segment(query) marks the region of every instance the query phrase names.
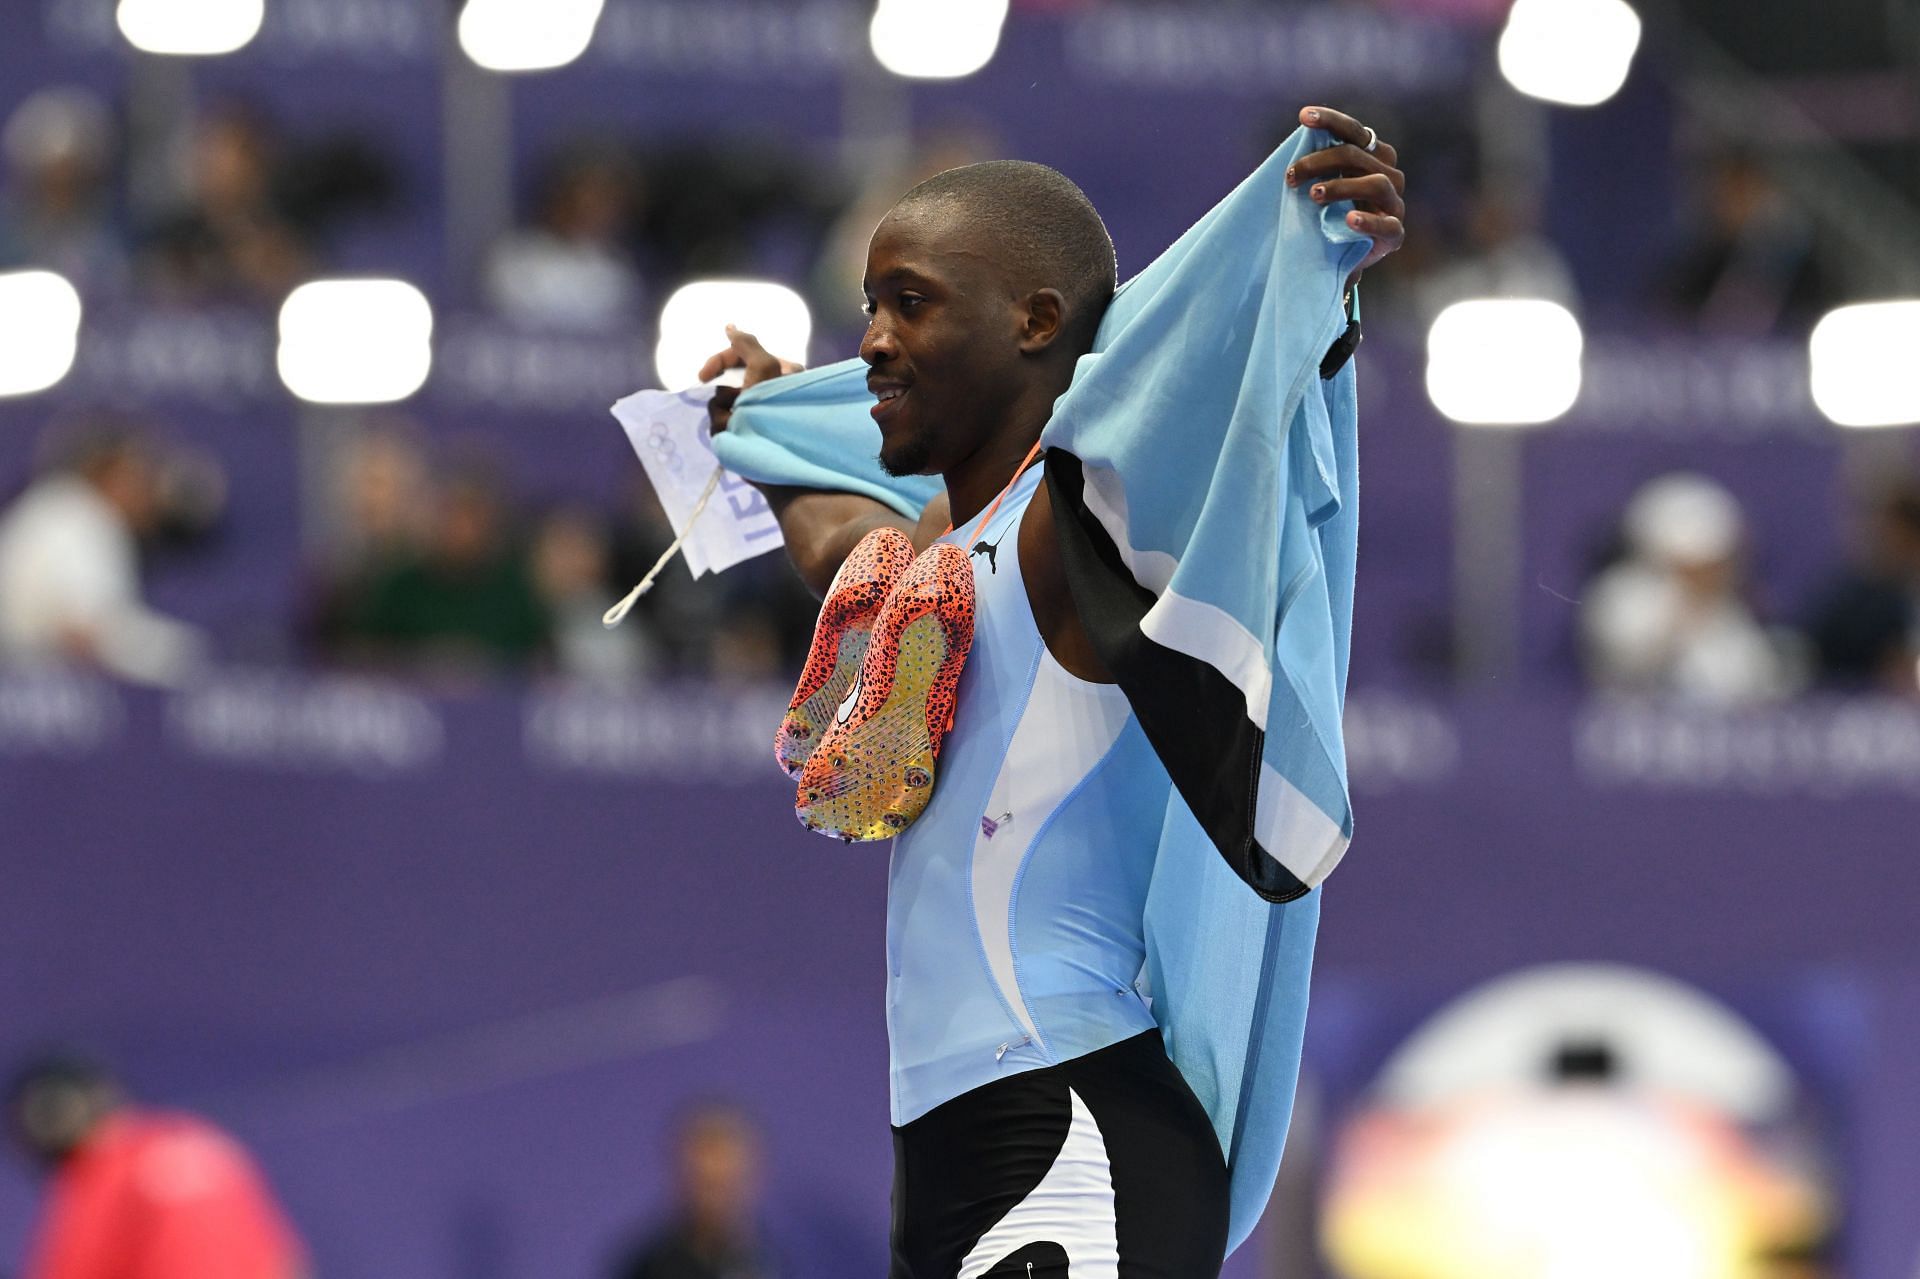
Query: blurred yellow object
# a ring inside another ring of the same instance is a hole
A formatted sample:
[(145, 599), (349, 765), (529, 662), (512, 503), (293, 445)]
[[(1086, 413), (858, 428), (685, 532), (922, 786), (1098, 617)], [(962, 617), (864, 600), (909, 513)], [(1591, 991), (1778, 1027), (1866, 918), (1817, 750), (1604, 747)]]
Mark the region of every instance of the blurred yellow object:
[(1323, 1243), (1336, 1272), (1350, 1279), (1754, 1279), (1774, 1273), (1766, 1257), (1793, 1250), (1822, 1235), (1827, 1210), (1815, 1185), (1769, 1158), (1737, 1126), (1695, 1103), (1601, 1087), (1569, 1086), (1528, 1093), (1488, 1095), (1420, 1111), (1380, 1109), (1361, 1116), (1345, 1130), (1337, 1146), (1324, 1214)]

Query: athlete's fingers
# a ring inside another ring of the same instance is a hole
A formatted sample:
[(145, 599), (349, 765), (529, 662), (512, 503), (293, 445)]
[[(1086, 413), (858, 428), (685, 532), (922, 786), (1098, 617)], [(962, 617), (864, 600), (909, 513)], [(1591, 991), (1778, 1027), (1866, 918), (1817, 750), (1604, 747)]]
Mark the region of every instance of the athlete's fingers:
[(717, 434), (725, 431), (730, 421), (731, 412), (740, 392), (739, 388), (728, 386), (715, 387), (707, 408), (711, 434)]
[(701, 382), (711, 381), (729, 369), (744, 366), (743, 362), (733, 347), (729, 346), (709, 357), (702, 365), (697, 375), (697, 380)]
[(1348, 214), (1346, 221), (1351, 228), (1371, 238), (1373, 245), (1358, 269), (1363, 270), (1403, 247), (1406, 234), (1404, 224), (1400, 218), (1390, 215), (1364, 212), (1357, 209)]
[(727, 328), (733, 351), (739, 358), (738, 366), (746, 370), (741, 384), (743, 389), (780, 376), (801, 371), (802, 365), (782, 360), (767, 352), (755, 336), (729, 324)]
[(1383, 138), (1376, 138), (1374, 149), (1370, 152), (1365, 151), (1364, 145), (1360, 147), (1363, 153), (1371, 155), (1383, 161), (1390, 166), (1397, 166), (1397, 148)]
[(1353, 200), (1367, 211), (1387, 214), (1398, 218), (1405, 214), (1405, 202), (1388, 177), (1382, 174), (1373, 174), (1362, 177), (1330, 180), (1318, 183), (1309, 189), (1309, 196), (1318, 203), (1329, 204), (1344, 200)]
[(1290, 187), (1326, 177), (1351, 177), (1377, 173), (1389, 177), (1397, 190), (1404, 193), (1405, 187), (1404, 173), (1377, 154), (1370, 154), (1358, 147), (1348, 144), (1323, 149), (1301, 157), (1289, 167), (1286, 178)]
[[(1368, 128), (1350, 116), (1329, 107), (1311, 106), (1302, 109), (1299, 116), (1300, 124), (1326, 130), (1342, 141), (1363, 148), (1367, 145), (1369, 138)], [(1391, 144), (1378, 140), (1373, 154), (1382, 155), (1390, 165), (1396, 162), (1397, 154)]]
[(797, 371), (797, 366), (786, 364), (769, 354), (754, 335), (729, 325), (725, 327), (730, 343), (728, 348), (711, 356), (702, 366), (698, 376), (700, 381), (708, 381), (729, 369), (741, 368), (747, 371), (742, 386), (749, 386), (787, 372)]
[(747, 371), (742, 387), (779, 375), (781, 371), (778, 359), (771, 355), (754, 335), (729, 324), (726, 329), (733, 352), (738, 356), (739, 365)]

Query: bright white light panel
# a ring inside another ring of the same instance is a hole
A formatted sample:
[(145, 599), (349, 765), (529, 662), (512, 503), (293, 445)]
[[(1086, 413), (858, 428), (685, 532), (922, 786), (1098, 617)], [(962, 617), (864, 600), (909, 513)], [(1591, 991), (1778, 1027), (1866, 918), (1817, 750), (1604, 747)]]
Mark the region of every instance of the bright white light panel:
[(985, 67), (995, 54), (1009, 7), (1008, 0), (880, 0), (869, 28), (873, 54), (884, 68), (903, 77), (921, 79), (955, 79), (970, 75)]
[(395, 279), (341, 279), (316, 281), (297, 287), (284, 303), (279, 318), (278, 368), (283, 382), (293, 394), (309, 402), (329, 404), (389, 403), (407, 398), (425, 383), (431, 366), (432, 309), (426, 297), (414, 285)]
[(63, 277), (50, 271), (32, 270), (0, 273), (0, 396), (26, 395), (49, 389), (64, 378), (74, 362), (83, 307), (76, 289)]
[(1515, 0), (1498, 44), (1498, 60), (1502, 72), (1515, 89), (1530, 96), (1560, 105), (1595, 106), (1613, 97), (1625, 82), (1641, 37), (1641, 19), (1626, 0)]
[(115, 16), (122, 35), (134, 47), (148, 53), (179, 56), (212, 56), (233, 53), (248, 44), (257, 34), (264, 18), (264, 0), (120, 0)]
[(480, 67), (499, 72), (532, 72), (562, 67), (578, 59), (590, 45), (605, 0), (469, 0), (459, 18), (457, 32), (463, 51)]
[(1829, 312), (1813, 329), (1809, 345), (1811, 392), (1817, 408), (1835, 424), (1847, 427), (1878, 427), (1920, 424), (1920, 298), (1848, 305)]
[(1429, 329), (1426, 383), (1432, 404), (1453, 421), (1476, 426), (1527, 426), (1555, 420), (1573, 406), (1580, 392), (1583, 337), (1579, 322), (1564, 306), (1544, 300), (1502, 298), (1462, 301), (1443, 310)]
[(726, 326), (731, 324), (754, 335), (773, 356), (804, 364), (813, 325), (805, 299), (792, 289), (778, 283), (742, 280), (711, 280), (691, 282), (672, 293), (661, 311), (655, 367), (663, 388), (678, 389), (693, 385), (705, 360), (727, 345)]

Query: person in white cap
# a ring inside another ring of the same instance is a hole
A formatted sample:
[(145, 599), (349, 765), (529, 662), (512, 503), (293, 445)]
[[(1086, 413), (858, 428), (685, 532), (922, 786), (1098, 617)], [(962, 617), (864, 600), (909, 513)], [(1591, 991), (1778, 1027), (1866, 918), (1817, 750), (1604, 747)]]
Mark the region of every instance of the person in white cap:
[(1751, 703), (1783, 696), (1795, 687), (1792, 661), (1759, 621), (1743, 594), (1745, 527), (1739, 504), (1726, 489), (1705, 476), (1674, 472), (1652, 480), (1635, 493), (1622, 520), (1629, 555), (1596, 578), (1585, 594), (1580, 621), (1588, 672), (1598, 686), (1614, 690), (1661, 693), (1717, 704)]

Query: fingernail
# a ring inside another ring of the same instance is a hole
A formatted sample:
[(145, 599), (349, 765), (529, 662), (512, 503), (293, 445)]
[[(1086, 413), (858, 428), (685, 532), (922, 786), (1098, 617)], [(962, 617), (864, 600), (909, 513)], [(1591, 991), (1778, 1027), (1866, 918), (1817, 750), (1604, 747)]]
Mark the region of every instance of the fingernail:
[(1297, 178), (1297, 173), (1295, 168), (1289, 167), (1286, 171), (1285, 177), (1289, 185), (1295, 184)]
[(1317, 185), (1311, 189), (1311, 195), (1314, 200), (1319, 201), (1324, 200), (1326, 192), (1325, 186)]
[(1320, 111), (1317, 109), (1310, 109), (1306, 112), (1309, 121), (1317, 123), (1320, 119)]

